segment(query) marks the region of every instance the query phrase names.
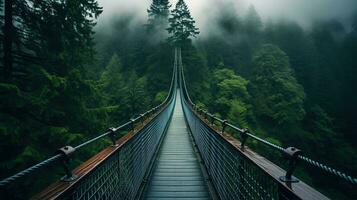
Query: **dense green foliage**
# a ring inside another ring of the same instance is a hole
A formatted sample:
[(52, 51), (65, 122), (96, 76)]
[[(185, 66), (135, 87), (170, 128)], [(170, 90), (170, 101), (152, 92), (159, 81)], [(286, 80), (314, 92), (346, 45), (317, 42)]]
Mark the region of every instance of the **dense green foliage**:
[(292, 72), (287, 55), (277, 47), (272, 45), (263, 45), (259, 51), (253, 56), (252, 65), (252, 92), (254, 95), (253, 99), (256, 111), (259, 117), (266, 117), (279, 124), (296, 122), (302, 120), (305, 114), (303, 106), (305, 95), (302, 87), (297, 82)]
[(236, 75), (233, 70), (228, 69), (218, 69), (213, 72), (213, 82), (212, 87), (213, 95), (212, 99), (216, 99), (213, 106), (215, 113), (222, 113), (222, 117), (228, 120), (236, 122), (240, 127), (247, 127), (251, 119), (251, 115), (250, 108), (251, 97), (247, 89), (248, 81), (240, 76)]
[(166, 30), (168, 27), (168, 19), (170, 12), (169, 8), (170, 10), (171, 4), (170, 6), (169, 0), (153, 0), (148, 11), (148, 22), (147, 26), (149, 35), (150, 33), (152, 43), (155, 43), (160, 42), (166, 39), (167, 35), (167, 31)]
[[(356, 38), (356, 26), (349, 32), (337, 21), (324, 21), (316, 22), (311, 30), (305, 30), (295, 23), (286, 21), (262, 23), (259, 16), (254, 7), (250, 7), (245, 15), (240, 17), (229, 9), (216, 20), (220, 33), (210, 35), (196, 42), (197, 50), (184, 55), (184, 62), (189, 89), (194, 101), (211, 112), (243, 128), (247, 128), (256, 134), (274, 143), (284, 146), (294, 146), (303, 150), (306, 155), (354, 175), (357, 173), (357, 157), (355, 124), (352, 119), (356, 119), (357, 107), (354, 103), (356, 99), (356, 79), (352, 78), (356, 73), (357, 63), (353, 56), (357, 53)], [(341, 199), (349, 199), (356, 194), (351, 185), (313, 169), (302, 163), (295, 174), (304, 180), (332, 198)], [(280, 155), (250, 140), (252, 148), (280, 165), (284, 166), (285, 162)], [(196, 70), (192, 65), (200, 66), (201, 70)], [(193, 57), (200, 58), (192, 64)], [(186, 47), (185, 51), (189, 51), (190, 47)]]
[[(151, 6), (150, 4), (150, 8), (148, 10), (149, 20), (149, 24), (158, 24), (162, 23), (167, 24), (168, 21), (167, 20), (169, 16), (170, 12), (169, 8), (171, 7), (171, 6), (168, 0), (153, 0)], [(163, 30), (158, 30), (161, 31)]]
[[(221, 12), (211, 26), (218, 26), (216, 33), (191, 43), (191, 38), (196, 36), (199, 32), (185, 2), (180, 0), (170, 14), (168, 0), (154, 0), (148, 10), (148, 23), (137, 23), (133, 14), (124, 14), (111, 20), (111, 30), (95, 30), (95, 21), (102, 11), (95, 0), (73, 0), (69, 1), (47, 0), (13, 0), (13, 29), (0, 33), (0, 39), (5, 41), (11, 34), (12, 42), (12, 66), (8, 67), (5, 62), (1, 62), (1, 73), (6, 74), (0, 81), (0, 175), (1, 179), (54, 154), (55, 149), (69, 144), (75, 145), (95, 136), (108, 128), (122, 123), (165, 99), (170, 81), (173, 59), (172, 42), (182, 47), (185, 74), (192, 99), (200, 106), (240, 127), (249, 129), (258, 135), (276, 144), (301, 148), (307, 155), (353, 174), (357, 175), (357, 138), (355, 132), (357, 115), (356, 96), (357, 52), (357, 14), (350, 31), (337, 21), (321, 21), (315, 23), (312, 29), (304, 29), (295, 23), (284, 21), (263, 23), (255, 9), (251, 6), (245, 15), (238, 16), (233, 7)], [(356, 194), (349, 185), (330, 176), (324, 176), (318, 171), (301, 164), (296, 174), (334, 199), (349, 199)], [(61, 168), (47, 168), (40, 175), (39, 181), (32, 181), (30, 176), (9, 188), (16, 192), (2, 198), (25, 199), (59, 177), (63, 173)], [(80, 151), (72, 164), (76, 165), (107, 145), (105, 140)], [(274, 162), (281, 162), (279, 154), (249, 141), (250, 146)], [(5, 42), (2, 42), (0, 56), (5, 59), (4, 51)], [(4, 17), (0, 16), (0, 26), (4, 26)], [(0, 0), (0, 14), (3, 7)], [(168, 31), (171, 35), (167, 43)]]
[[(102, 11), (95, 0), (84, 0), (62, 1), (51, 0), (41, 1), (19, 1), (13, 3), (14, 12), (10, 19), (18, 22), (12, 24), (11, 32), (12, 40), (12, 66), (9, 78), (2, 78), (0, 84), (0, 144), (1, 148), (0, 169), (0, 177), (3, 178), (53, 155), (57, 148), (67, 145), (76, 145), (103, 132), (110, 127), (116, 126), (160, 103), (166, 97), (172, 70), (172, 49), (167, 43), (158, 43), (166, 37), (156, 41), (150, 40), (155, 31), (148, 29), (141, 24), (134, 28), (134, 32), (129, 28), (130, 20), (123, 18), (113, 20), (113, 30), (117, 35), (113, 37), (107, 37), (105, 32), (100, 32), (94, 35), (95, 21)], [(31, 176), (9, 186), (7, 193), (1, 192), (2, 198), (7, 199), (26, 199), (60, 177), (64, 172), (58, 162), (56, 167), (46, 168), (33, 176), (42, 176), (34, 181)], [(109, 144), (107, 138), (78, 152), (71, 163), (74, 167)], [(156, 14), (149, 12), (151, 24)], [(6, 70), (2, 61), (1, 74)], [(162, 26), (161, 32), (165, 32), (166, 27)], [(164, 16), (168, 25), (168, 15)], [(95, 41), (100, 41), (100, 45), (95, 45)], [(5, 21), (1, 18), (1, 25)], [(121, 39), (128, 36), (127, 40)], [(3, 59), (3, 52), (0, 53)]]
[[(53, 154), (56, 148), (69, 144), (77, 144), (81, 141), (92, 136), (104, 128), (108, 118), (107, 110), (104, 106), (98, 86), (86, 77), (84, 66), (94, 61), (94, 51), (92, 37), (95, 18), (102, 12), (96, 1), (13, 1), (14, 15), (6, 17), (18, 22), (13, 24), (9, 32), (15, 45), (12, 45), (12, 66), (7, 77), (1, 80), (0, 89), (1, 93), (0, 114), (0, 143), (2, 154), (0, 164), (1, 177), (5, 177)], [(33, 189), (47, 183), (60, 174), (53, 173), (37, 182), (33, 182), (29, 180), (23, 180), (23, 184), (19, 184), (14, 188), (17, 192), (11, 197), (4, 196), (5, 199), (21, 199), (33, 193)], [(97, 148), (85, 151), (83, 156), (88, 155)], [(6, 41), (9, 38), (4, 31)], [(5, 72), (6, 63), (2, 66)]]
[(167, 28), (168, 32), (172, 35), (168, 38), (168, 40), (176, 45), (181, 45), (186, 42), (190, 41), (190, 37), (194, 37), (198, 34), (199, 34), (198, 28), (195, 27), (195, 21), (192, 17), (191, 15), (188, 7), (184, 0), (179, 0), (176, 5), (172, 12), (172, 14), (170, 18), (169, 19), (170, 25), (168, 29)]

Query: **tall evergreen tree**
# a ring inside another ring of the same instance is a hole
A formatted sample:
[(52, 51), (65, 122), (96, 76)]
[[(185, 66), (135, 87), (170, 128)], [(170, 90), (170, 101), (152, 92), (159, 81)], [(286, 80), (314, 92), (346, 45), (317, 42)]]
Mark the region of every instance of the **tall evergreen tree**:
[(0, 3), (0, 25), (2, 28), (3, 25), (4, 13), (4, 9), (3, 5), (4, 7), (4, 2), (1, 0)]
[[(0, 176), (5, 177), (20, 169), (40, 160), (48, 155), (48, 149), (54, 146), (76, 142), (86, 137), (90, 137), (91, 133), (103, 128), (107, 110), (102, 109), (102, 97), (92, 81), (88, 81), (84, 75), (83, 67), (94, 60), (93, 28), (95, 24), (95, 20), (102, 11), (96, 0), (45, 0), (41, 1), (33, 0), (6, 0), (6, 30), (3, 29), (3, 42), (5, 54), (0, 52), (2, 62), (6, 56), (6, 69), (2, 69), (0, 76), (4, 75), (4, 81), (0, 80), (0, 147), (18, 149), (0, 160)], [(3, 199), (26, 199), (42, 185), (46, 185), (54, 177), (50, 176), (36, 183), (25, 181), (14, 188), (19, 192), (15, 194), (2, 194)]]
[(305, 114), (304, 106), (303, 105), (305, 97), (305, 93), (303, 88), (296, 80), (290, 65), (288, 55), (279, 48), (270, 44), (265, 44), (256, 53), (253, 58), (253, 62), (254, 66), (253, 70), (252, 87), (254, 95), (253, 96), (256, 109), (260, 116), (269, 118), (280, 124), (295, 122), (302, 120)]
[(356, 12), (353, 17), (352, 22), (352, 31), (353, 29), (352, 33), (357, 34), (357, 12)]
[(167, 33), (166, 30), (168, 27), (168, 20), (170, 12), (170, 10), (169, 10), (171, 6), (169, 2), (169, 0), (153, 0), (152, 4), (151, 4), (149, 9), (147, 10), (148, 14), (148, 32), (152, 34), (152, 39), (154, 43), (155, 43), (159, 42), (163, 40), (167, 37)]
[(262, 29), (263, 25), (261, 19), (254, 6), (252, 4), (249, 8), (247, 13), (245, 17), (245, 31), (249, 34), (258, 34)]
[[(48, 65), (47, 69), (60, 75), (65, 75), (74, 67), (83, 68), (83, 64), (90, 60), (94, 56), (93, 33), (92, 29), (95, 24), (95, 19), (101, 14), (102, 9), (96, 0), (56, 1), (51, 0), (49, 1), (34, 1), (33, 8), (36, 11), (27, 16), (30, 20), (26, 20), (33, 32), (38, 33), (41, 47), (36, 51), (39, 57), (44, 58), (48, 58), (51, 62), (55, 62), (59, 67), (52, 64)], [(50, 14), (47, 10), (54, 10), (54, 12)]]
[(12, 54), (13, 32), (13, 2), (11, 1), (5, 1), (5, 6), (4, 25), (4, 29), (3, 27), (4, 35), (3, 43), (4, 47), (4, 67), (3, 75), (4, 80), (9, 80), (11, 77), (13, 69), (13, 63)]
[(189, 37), (194, 37), (198, 34), (199, 34), (198, 28), (195, 27), (195, 21), (192, 17), (191, 15), (188, 7), (184, 0), (179, 0), (175, 8), (172, 12), (172, 15), (169, 20), (170, 26), (168, 30), (171, 35), (168, 40), (178, 45), (182, 44), (188, 41), (190, 41)]
[(168, 0), (153, 0), (152, 4), (151, 4), (149, 9), (147, 10), (149, 17), (149, 22), (152, 22), (158, 19), (167, 19), (169, 16), (170, 12), (169, 10), (171, 6)]
[(24, 1), (18, 0), (11, 0), (11, 1), (0, 2), (0, 22), (1, 20), (0, 26), (2, 30), (1, 36), (3, 52), (0, 54), (3, 59), (2, 66), (2, 80), (6, 82), (14, 82), (23, 80), (27, 70), (24, 66), (34, 64), (36, 59), (34, 55), (35, 53), (30, 51), (29, 46), (35, 46), (34, 39), (34, 34), (36, 33), (30, 31), (27, 22), (34, 19), (28, 18), (30, 13), (34, 11), (32, 6), (33, 0)]

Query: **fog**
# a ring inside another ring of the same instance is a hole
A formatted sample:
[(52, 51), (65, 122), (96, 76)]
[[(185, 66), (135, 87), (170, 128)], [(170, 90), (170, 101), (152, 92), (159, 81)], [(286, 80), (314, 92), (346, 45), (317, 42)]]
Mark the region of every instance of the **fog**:
[[(254, 5), (254, 6), (261, 17), (263, 21), (274, 21), (283, 19), (296, 22), (305, 28), (309, 28), (313, 22), (317, 21), (335, 19), (341, 22), (349, 29), (351, 16), (357, 11), (357, 0), (186, 0), (186, 2), (189, 6), (192, 14), (196, 21), (203, 35), (207, 32), (210, 32), (215, 27), (212, 23), (216, 17), (229, 9), (234, 11), (238, 16), (243, 16), (249, 5)], [(147, 10), (152, 0), (98, 0), (100, 4), (104, 9), (103, 13), (98, 20), (97, 30), (110, 27), (113, 19), (123, 15), (130, 15), (133, 23), (145, 23), (147, 16)], [(171, 0), (173, 7), (177, 0)]]

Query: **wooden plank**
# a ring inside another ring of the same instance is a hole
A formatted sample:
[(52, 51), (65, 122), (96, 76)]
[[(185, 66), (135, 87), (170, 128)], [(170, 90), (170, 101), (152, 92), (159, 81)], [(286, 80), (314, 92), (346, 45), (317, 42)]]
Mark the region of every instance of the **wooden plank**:
[(328, 200), (329, 198), (322, 194), (318, 191), (313, 188), (302, 181), (301, 180), (297, 183), (286, 183), (281, 181), (278, 177), (285, 176), (286, 171), (265, 158), (256, 153), (248, 147), (245, 147), (243, 152), (241, 146), (241, 142), (235, 138), (231, 135), (226, 133), (221, 134), (221, 129), (202, 117), (196, 112), (191, 109), (191, 110), (205, 126), (216, 134), (222, 139), (237, 150), (237, 152), (244, 156), (245, 158), (253, 163), (274, 180), (279, 186), (281, 191), (283, 190), (298, 199), (309, 200)]
[(163, 191), (164, 192), (158, 191), (149, 191), (147, 195), (148, 198), (154, 198), (152, 197), (159, 198), (205, 198), (209, 197), (207, 192), (205, 191), (169, 191), (171, 192)]
[(205, 191), (206, 189), (207, 188), (203, 185), (192, 185), (186, 186), (188, 185), (178, 186), (169, 186), (163, 185), (165, 186), (151, 186), (151, 190), (154, 191), (191, 191)]
[(161, 111), (161, 109), (151, 117), (146, 119), (143, 124), (139, 124), (134, 130), (128, 133), (116, 141), (117, 147), (110, 146), (104, 149), (77, 167), (72, 171), (78, 178), (72, 182), (68, 182), (58, 181), (54, 183), (38, 194), (31, 198), (33, 200), (39, 200), (56, 199), (61, 197), (72, 191), (76, 186), (76, 185), (80, 183), (82, 179), (88, 175), (102, 163), (112, 155), (121, 149), (123, 145), (124, 145), (137, 133), (148, 125)]
[(147, 198), (147, 200), (208, 200), (211, 198), (207, 197), (191, 198), (177, 198), (173, 197), (169, 198), (170, 197), (166, 198), (161, 198), (155, 197), (153, 198)]
[(210, 194), (195, 153), (192, 145), (186, 125), (179, 95), (178, 95), (172, 119), (169, 127), (163, 142), (147, 189), (144, 198), (149, 199), (165, 199), (169, 198), (176, 199), (205, 199), (209, 198)]
[(205, 182), (203, 180), (195, 181), (189, 181), (171, 180), (164, 180), (166, 181), (160, 180), (151, 180), (150, 185), (151, 186), (200, 186), (205, 185)]

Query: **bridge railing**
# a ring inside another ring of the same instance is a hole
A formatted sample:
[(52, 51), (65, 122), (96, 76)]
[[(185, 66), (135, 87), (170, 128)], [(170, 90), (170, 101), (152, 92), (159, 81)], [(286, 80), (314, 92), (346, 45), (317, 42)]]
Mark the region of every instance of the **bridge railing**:
[[(320, 169), (335, 175), (353, 184), (357, 184), (357, 179), (310, 159), (303, 155), (299, 149), (292, 147), (284, 148), (258, 137), (247, 130), (239, 128), (232, 124), (215, 116), (200, 108), (192, 102), (188, 93), (182, 65), (181, 50), (178, 50), (180, 82), (183, 109), (190, 129), (210, 177), (220, 199), (329, 199), (292, 175), (297, 165), (298, 161), (306, 162), (320, 168)], [(249, 138), (254, 140), (280, 152), (289, 159), (289, 163), (288, 170), (286, 171), (248, 148), (245, 144)], [(240, 134), (240, 141), (225, 132), (228, 128)], [(215, 126), (216, 122), (221, 126)]]
[[(135, 199), (140, 193), (146, 174), (150, 168), (154, 155), (165, 132), (172, 115), (176, 97), (177, 79), (177, 62), (175, 59), (169, 93), (164, 101), (159, 105), (153, 108), (133, 119), (115, 128), (111, 128), (107, 131), (100, 135), (74, 147), (70, 146), (66, 146), (58, 150), (57, 154), (12, 176), (0, 181), (0, 190), (6, 190), (9, 185), (28, 175), (40, 170), (45, 167), (53, 166), (55, 163), (62, 162), (65, 170), (65, 176), (59, 181), (53, 184), (43, 191), (32, 198), (35, 199)], [(90, 144), (95, 143), (104, 138), (111, 138), (112, 145), (106, 148), (73, 170), (70, 169), (68, 163), (75, 152)], [(127, 134), (118, 140), (116, 139), (119, 132), (130, 129)]]

